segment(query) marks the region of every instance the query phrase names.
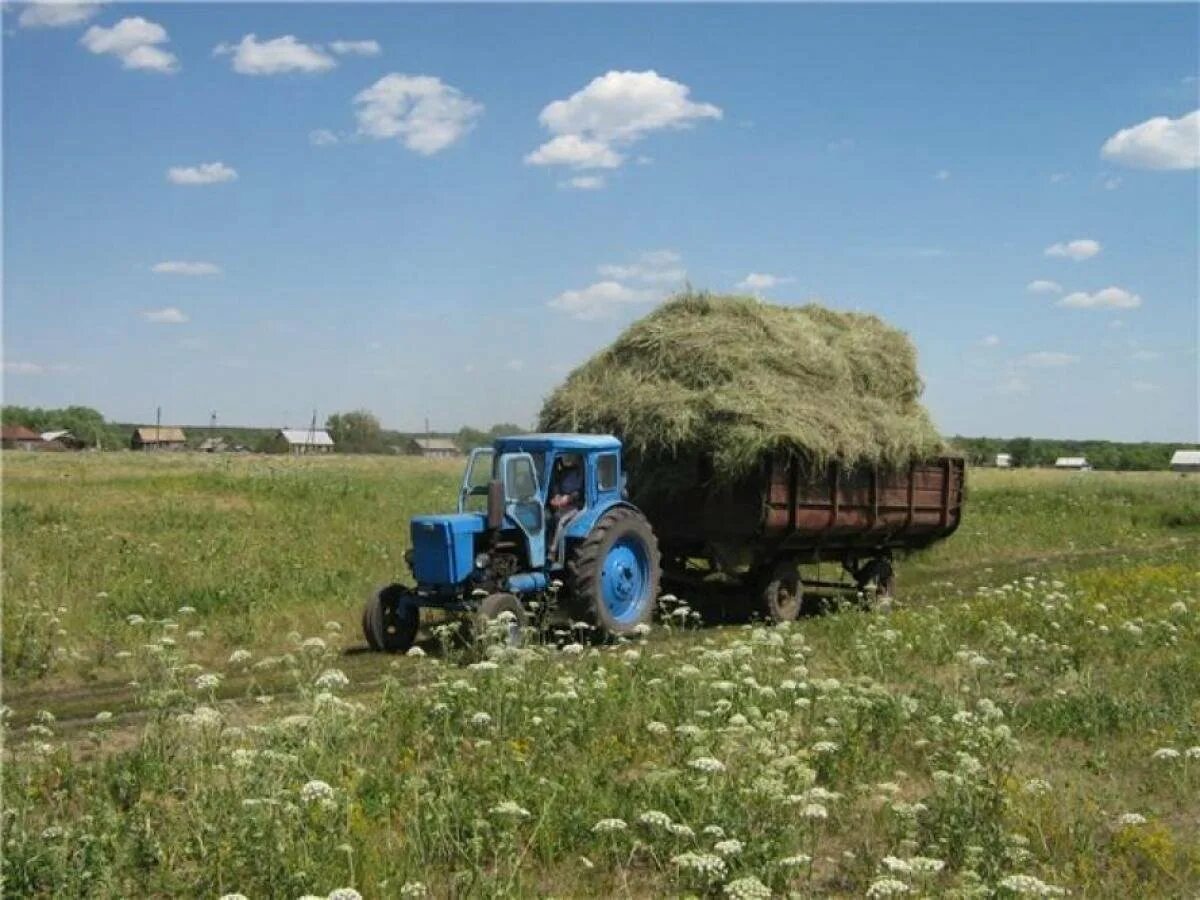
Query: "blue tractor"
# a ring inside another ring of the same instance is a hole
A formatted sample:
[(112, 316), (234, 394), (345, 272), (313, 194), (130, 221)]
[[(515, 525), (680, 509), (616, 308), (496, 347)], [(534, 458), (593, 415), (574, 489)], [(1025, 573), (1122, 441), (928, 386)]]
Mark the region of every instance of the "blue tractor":
[(378, 651), (403, 652), (416, 640), (421, 607), (470, 614), (480, 625), (496, 619), (506, 623), (509, 642), (518, 643), (533, 609), (544, 609), (546, 595), (553, 590), (570, 614), (609, 636), (629, 635), (653, 616), (661, 575), (659, 544), (644, 513), (624, 499), (621, 442), (609, 435), (533, 434), (499, 438), (492, 447), (471, 452), (461, 485), (456, 513), (418, 516), (411, 520), (411, 549), (406, 556), (416, 587), (393, 584), (382, 588), (369, 599), (363, 613), (363, 633), (370, 647)]

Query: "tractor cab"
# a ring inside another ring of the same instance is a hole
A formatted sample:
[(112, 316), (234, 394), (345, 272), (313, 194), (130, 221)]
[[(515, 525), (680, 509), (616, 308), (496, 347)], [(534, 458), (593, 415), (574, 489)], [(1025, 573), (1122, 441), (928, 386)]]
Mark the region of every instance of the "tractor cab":
[[(498, 603), (518, 617), (524, 617), (524, 603), (560, 584), (576, 594), (581, 585), (608, 604), (611, 616), (598, 616), (604, 629), (620, 634), (650, 615), (658, 582), (658, 550), (650, 526), (641, 513), (624, 499), (620, 440), (609, 435), (531, 434), (498, 438), (491, 447), (477, 448), (470, 454), (460, 486), (456, 513), (413, 517), (411, 524), (412, 551), (409, 560), (416, 589), (393, 585), (383, 590), (404, 598), (405, 604), (479, 613), (481, 606)], [(363, 629), (373, 647), (383, 639), (368, 627), (368, 620), (377, 621), (392, 601), (379, 601), (382, 591), (368, 603)], [(636, 519), (639, 535), (623, 537), (614, 556), (611, 547), (592, 546), (607, 541), (616, 522), (621, 536)], [(602, 548), (606, 560), (593, 559)], [(409, 622), (415, 635), (415, 613)]]

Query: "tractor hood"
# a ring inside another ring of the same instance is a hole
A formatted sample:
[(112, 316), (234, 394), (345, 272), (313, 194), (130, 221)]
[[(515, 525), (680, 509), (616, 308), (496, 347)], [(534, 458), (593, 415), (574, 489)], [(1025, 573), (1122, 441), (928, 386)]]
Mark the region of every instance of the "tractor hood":
[(423, 587), (442, 588), (463, 583), (473, 571), (475, 552), (475, 536), (486, 529), (486, 518), (483, 514), (462, 513), (455, 514), (415, 516), (411, 521), (411, 540), (413, 551), (413, 571), (418, 584)]

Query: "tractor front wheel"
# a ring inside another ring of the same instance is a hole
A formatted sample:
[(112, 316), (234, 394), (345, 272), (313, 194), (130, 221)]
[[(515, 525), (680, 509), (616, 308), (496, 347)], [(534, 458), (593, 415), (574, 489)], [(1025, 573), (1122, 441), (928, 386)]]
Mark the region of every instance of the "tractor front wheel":
[(610, 636), (628, 636), (653, 617), (661, 576), (661, 557), (657, 541), (650, 524), (640, 512), (628, 507), (616, 507), (602, 516), (585, 539), (576, 547), (569, 564), (574, 602), (581, 617)]
[(392, 584), (380, 588), (373, 593), (366, 603), (362, 618), (363, 635), (372, 650), (393, 653), (404, 653), (414, 644), (419, 626), (419, 606), (406, 587), (399, 584)]
[(526, 612), (517, 597), (510, 593), (501, 592), (488, 595), (481, 600), (476, 610), (474, 620), (474, 633), (476, 640), (483, 640), (490, 643), (494, 641), (510, 648), (519, 648), (523, 643), (525, 630), (528, 624)]

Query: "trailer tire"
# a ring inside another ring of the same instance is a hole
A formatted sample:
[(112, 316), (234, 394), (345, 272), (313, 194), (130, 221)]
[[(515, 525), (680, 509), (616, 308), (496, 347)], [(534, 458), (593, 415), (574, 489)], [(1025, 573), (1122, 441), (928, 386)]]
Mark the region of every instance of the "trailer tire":
[(511, 648), (518, 648), (522, 646), (528, 623), (528, 617), (523, 606), (517, 597), (510, 593), (492, 593), (483, 598), (476, 609), (473, 621), (475, 639), (491, 641), (492, 637), (489, 633), (491, 629), (496, 627), (496, 621), (503, 618), (507, 619), (507, 629), (499, 643)]
[(392, 584), (381, 587), (372, 594), (365, 605), (362, 618), (363, 633), (371, 649), (378, 652), (399, 653), (407, 651), (414, 643), (419, 627), (419, 607), (407, 588), (399, 584)]
[(804, 585), (798, 563), (791, 560), (779, 560), (768, 573), (762, 585), (761, 594), (762, 611), (768, 620), (775, 623), (790, 622), (798, 618), (803, 607), (804, 595)]
[(653, 618), (661, 579), (661, 557), (656, 536), (649, 522), (641, 512), (629, 507), (615, 507), (602, 515), (586, 538), (576, 546), (568, 564), (573, 606), (578, 616), (608, 636), (618, 637), (632, 634)]
[(885, 557), (877, 557), (868, 561), (859, 571), (857, 581), (866, 606), (877, 600), (894, 598), (896, 591), (896, 577), (894, 568), (891, 561)]

